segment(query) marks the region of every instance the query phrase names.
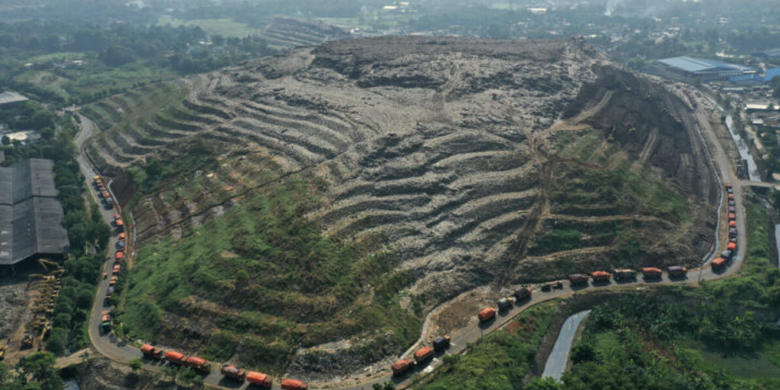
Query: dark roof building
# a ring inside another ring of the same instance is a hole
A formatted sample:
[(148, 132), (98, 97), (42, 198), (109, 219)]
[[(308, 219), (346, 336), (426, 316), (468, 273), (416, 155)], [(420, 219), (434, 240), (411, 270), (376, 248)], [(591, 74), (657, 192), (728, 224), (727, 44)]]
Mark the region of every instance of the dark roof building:
[(12, 265), (37, 255), (50, 256), (62, 256), (68, 252), (68, 240), (67, 233), (62, 225), (63, 211), (54, 182), (53, 161), (42, 159), (28, 159), (8, 168), (0, 168), (0, 265)]

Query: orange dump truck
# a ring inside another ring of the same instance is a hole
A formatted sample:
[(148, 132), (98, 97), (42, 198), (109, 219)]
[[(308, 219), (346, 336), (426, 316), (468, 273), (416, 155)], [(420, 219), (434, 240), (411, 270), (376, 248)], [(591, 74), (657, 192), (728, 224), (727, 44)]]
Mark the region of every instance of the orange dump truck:
[(654, 278), (661, 277), (662, 275), (662, 270), (658, 268), (652, 267), (644, 267), (646, 268), (642, 268), (642, 274), (647, 278)]
[(121, 270), (121, 265), (119, 264), (115, 264), (113, 267), (113, 272), (112, 270), (113, 275), (118, 275)]
[(605, 271), (595, 271), (591, 273), (591, 277), (593, 278), (594, 282), (607, 282), (611, 279), (611, 274)]
[(168, 351), (165, 355), (165, 359), (170, 362), (174, 364), (183, 364), (186, 359), (185, 355), (179, 352), (173, 351)]
[(408, 359), (403, 359), (394, 363), (391, 367), (391, 369), (394, 375), (400, 375), (404, 373), (410, 369), (413, 365), (413, 361)]
[(126, 236), (125, 237), (125, 233), (119, 233), (118, 236), (118, 240), (125, 240)]
[(238, 368), (232, 365), (226, 365), (221, 368), (220, 372), (224, 376), (236, 380), (240, 381), (244, 381), (246, 375), (246, 371), (242, 369), (238, 369)]
[(495, 317), (496, 311), (496, 309), (492, 308), (486, 308), (484, 309), (478, 313), (478, 317), (481, 322), (484, 322), (489, 320)]
[(732, 228), (736, 228), (737, 226), (737, 225), (736, 221), (732, 220), (733, 221), (729, 221), (729, 227)]
[(727, 250), (734, 251), (736, 251), (737, 247), (737, 243), (735, 242), (729, 242), (729, 244), (727, 246)]
[(736, 214), (734, 213), (729, 213), (728, 215), (728, 219), (731, 220), (736, 220)]
[(141, 351), (144, 355), (145, 356), (156, 359), (160, 359), (163, 355), (163, 351), (148, 344), (146, 344), (141, 347)]
[(434, 356), (434, 349), (430, 347), (423, 347), (415, 352), (414, 357), (415, 361), (419, 364), (424, 362), (430, 359)]
[(124, 252), (122, 251), (117, 251), (115, 254), (115, 259), (118, 260), (122, 260), (124, 256)]
[(190, 368), (192, 368), (202, 372), (209, 373), (211, 369), (211, 364), (205, 360), (199, 357), (191, 356), (184, 361), (184, 365)]
[(247, 381), (258, 386), (271, 389), (272, 385), (272, 380), (270, 376), (259, 372), (249, 371), (246, 375)]
[(309, 387), (306, 383), (299, 380), (289, 379), (283, 379), (281, 383), (281, 386), (283, 390), (305, 390)]
[(717, 270), (718, 269), (722, 269), (725, 264), (725, 259), (721, 258), (717, 258), (713, 260), (711, 264), (713, 269)]

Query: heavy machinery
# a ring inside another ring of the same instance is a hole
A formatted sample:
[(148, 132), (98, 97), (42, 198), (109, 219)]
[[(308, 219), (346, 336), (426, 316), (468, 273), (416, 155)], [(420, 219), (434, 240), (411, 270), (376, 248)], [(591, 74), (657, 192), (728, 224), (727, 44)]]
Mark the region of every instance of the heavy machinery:
[(532, 291), (529, 287), (525, 286), (524, 286), (519, 289), (519, 290), (515, 291), (514, 295), (515, 299), (519, 302), (526, 299), (530, 299), (532, 295)]
[(485, 322), (494, 318), (496, 314), (496, 309), (494, 308), (485, 308), (478, 313), (478, 317), (480, 322)]
[(613, 271), (615, 280), (620, 281), (626, 281), (635, 280), (636, 276), (636, 271), (632, 269), (616, 269)]
[(211, 369), (211, 363), (201, 358), (194, 356), (192, 356), (184, 360), (183, 364), (187, 367), (206, 373), (210, 373)]
[(394, 375), (400, 375), (404, 373), (413, 367), (414, 363), (412, 360), (406, 359), (402, 359), (397, 361), (391, 366), (391, 369)]
[(416, 351), (414, 355), (414, 358), (417, 364), (421, 364), (429, 360), (430, 359), (434, 356), (434, 349), (426, 346)]
[(686, 267), (678, 266), (670, 266), (666, 268), (668, 272), (670, 277), (682, 277), (686, 275), (687, 273), (687, 269)]
[(242, 369), (238, 369), (238, 368), (232, 365), (224, 365), (220, 371), (223, 376), (242, 382), (246, 379), (246, 371)]
[(552, 282), (544, 284), (541, 289), (542, 291), (547, 292), (551, 291), (553, 289), (562, 289), (563, 287), (563, 283), (559, 281), (557, 282)]
[(31, 333), (26, 333), (23, 338), (21, 345), (21, 349), (28, 349), (33, 347), (34, 341), (34, 337)]
[(283, 379), (281, 383), (281, 386), (283, 390), (304, 390), (308, 389), (308, 387), (307, 383), (305, 383), (299, 380), (289, 379)]
[(435, 352), (441, 352), (448, 348), (449, 348), (451, 341), (451, 337), (450, 335), (446, 335), (444, 336), (440, 336), (433, 340), (432, 344)]
[(163, 354), (164, 351), (158, 348), (153, 347), (152, 345), (146, 344), (141, 347), (141, 351), (143, 355), (149, 358), (155, 359), (159, 359), (162, 358)]
[(722, 269), (725, 265), (726, 262), (724, 258), (716, 258), (711, 262), (712, 268), (712, 269), (717, 270)]
[(588, 283), (589, 279), (588, 275), (584, 274), (572, 274), (568, 276), (569, 282), (570, 280), (571, 285), (585, 285)]
[(498, 300), (498, 303), (497, 301), (499, 311), (505, 311), (511, 309), (514, 305), (514, 298), (512, 297), (506, 297)]
[(646, 268), (642, 268), (642, 273), (645, 278), (660, 278), (662, 275), (662, 270), (658, 268), (652, 267), (644, 267)]
[(727, 250), (729, 250), (733, 252), (736, 251), (737, 247), (737, 243), (735, 242), (729, 242), (727, 246)]

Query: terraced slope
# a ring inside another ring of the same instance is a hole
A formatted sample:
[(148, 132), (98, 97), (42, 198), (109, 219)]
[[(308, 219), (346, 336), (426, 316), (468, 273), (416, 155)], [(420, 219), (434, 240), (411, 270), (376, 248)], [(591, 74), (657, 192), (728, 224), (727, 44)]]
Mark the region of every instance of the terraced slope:
[(288, 47), (306, 46), (320, 44), (327, 41), (346, 39), (350, 37), (350, 33), (341, 29), (341, 28), (317, 21), (282, 17), (276, 17), (263, 31), (263, 35), (270, 43), (281, 46)]
[[(498, 287), (605, 267), (695, 263), (710, 250), (717, 187), (686, 105), (654, 84), (618, 69), (581, 40), (522, 42), (417, 37), (389, 37), (331, 42), (212, 73), (115, 97), (89, 108), (105, 131), (88, 145), (90, 154), (104, 170), (116, 172), (136, 222), (142, 248), (130, 277), (127, 311), (131, 332), (186, 348), (313, 378), (347, 374), (402, 352), (428, 310), (466, 290), (492, 283)], [(272, 345), (272, 361), (257, 360), (258, 345)], [(287, 239), (305, 225), (307, 242), (293, 244)], [(348, 255), (331, 258), (321, 248)], [(241, 288), (247, 280), (257, 281), (249, 291)]]

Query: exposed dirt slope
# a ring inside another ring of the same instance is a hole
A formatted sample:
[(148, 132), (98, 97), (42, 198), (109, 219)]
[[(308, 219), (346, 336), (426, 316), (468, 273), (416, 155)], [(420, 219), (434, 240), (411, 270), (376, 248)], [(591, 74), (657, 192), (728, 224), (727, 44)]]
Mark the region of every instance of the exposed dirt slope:
[[(105, 171), (130, 171), (129, 179), (145, 177), (139, 166), (155, 157), (176, 167), (178, 175), (160, 187), (140, 185), (141, 197), (131, 206), (142, 242), (166, 233), (179, 237), (269, 184), (291, 175), (304, 177), (325, 191), (317, 206), (305, 215), (329, 236), (355, 243), (382, 231), (402, 261), (399, 267), (416, 280), (400, 300), (405, 307), (422, 302), (424, 311), (464, 291), (494, 282), (499, 285), (621, 265), (693, 263), (709, 250), (708, 224), (714, 224), (715, 186), (686, 106), (663, 89), (611, 66), (605, 58), (581, 40), (520, 42), (426, 37), (386, 37), (377, 39), (331, 42), (209, 74), (112, 98), (92, 108), (106, 131), (89, 146), (90, 154)], [(365, 363), (342, 351), (351, 348), (336, 342), (315, 350), (299, 350), (291, 359), (290, 371), (311, 376), (328, 361), (324, 375), (345, 374)], [(363, 303), (371, 303), (373, 286), (364, 286)], [(162, 327), (174, 334), (178, 317), (170, 314), (171, 323)], [(298, 321), (314, 316), (313, 312), (295, 313)], [(235, 310), (243, 309), (231, 301), (219, 303)], [(148, 100), (155, 99), (157, 108), (149, 108)], [(198, 324), (203, 330), (217, 325)], [(380, 352), (392, 356), (395, 348)]]

